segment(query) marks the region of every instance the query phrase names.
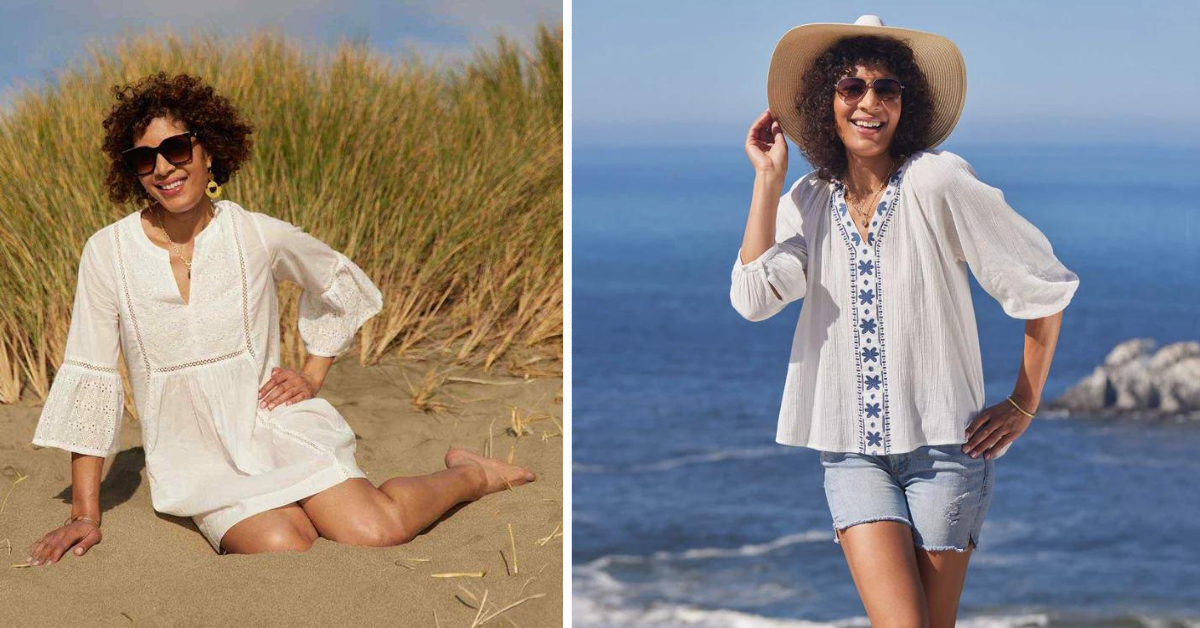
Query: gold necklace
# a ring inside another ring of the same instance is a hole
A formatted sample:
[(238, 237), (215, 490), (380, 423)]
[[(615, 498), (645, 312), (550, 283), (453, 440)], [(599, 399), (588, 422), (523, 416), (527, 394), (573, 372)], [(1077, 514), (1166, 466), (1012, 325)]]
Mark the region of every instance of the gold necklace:
[[(875, 202), (886, 187), (889, 180), (896, 169), (897, 165), (894, 162), (888, 174), (883, 180), (881, 186), (878, 191), (876, 191), (871, 200), (865, 207), (873, 208)], [(870, 218), (868, 208), (868, 213), (864, 213), (857, 208), (847, 198), (847, 204), (854, 213), (862, 218), (862, 225), (865, 229)]]
[[(154, 213), (158, 220), (160, 229), (169, 242), (175, 249), (176, 254), (186, 266), (187, 270), (187, 276), (190, 280), (192, 267), (191, 260), (184, 258), (182, 245), (174, 241), (165, 229), (159, 210), (156, 209)], [(211, 221), (211, 212), (210, 214), (210, 220), (204, 224), (206, 228)]]

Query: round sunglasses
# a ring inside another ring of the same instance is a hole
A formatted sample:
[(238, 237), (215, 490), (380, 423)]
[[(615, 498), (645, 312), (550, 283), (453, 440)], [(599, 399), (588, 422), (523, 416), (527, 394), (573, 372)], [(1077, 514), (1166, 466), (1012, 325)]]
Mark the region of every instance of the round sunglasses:
[(904, 87), (899, 80), (892, 78), (879, 78), (869, 83), (865, 79), (858, 77), (843, 77), (835, 86), (835, 90), (843, 99), (848, 104), (859, 100), (865, 95), (868, 89), (873, 89), (877, 97), (884, 102), (892, 102), (900, 98)]
[(157, 159), (157, 155), (161, 154), (170, 163), (175, 166), (181, 166), (190, 163), (192, 159), (192, 138), (196, 133), (189, 131), (184, 133), (165, 138), (155, 147), (144, 146), (131, 148), (121, 152), (127, 166), (138, 176), (144, 176), (154, 171)]

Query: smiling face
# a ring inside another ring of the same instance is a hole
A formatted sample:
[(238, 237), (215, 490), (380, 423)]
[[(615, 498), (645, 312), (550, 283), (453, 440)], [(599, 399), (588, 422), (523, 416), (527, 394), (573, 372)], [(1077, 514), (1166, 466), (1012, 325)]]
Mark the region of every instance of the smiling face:
[[(833, 97), (834, 117), (838, 133), (848, 153), (864, 158), (875, 157), (887, 153), (901, 115), (902, 97), (890, 102), (880, 100), (873, 89), (868, 89), (861, 98), (848, 104), (836, 91)], [(887, 77), (897, 78), (886, 69), (873, 66), (857, 65), (853, 75), (864, 79), (870, 84), (874, 79)], [(883, 125), (876, 129), (864, 128), (855, 123), (856, 121), (877, 122)]]
[[(206, 198), (204, 191), (209, 181), (208, 171), (212, 158), (193, 136), (192, 141), (192, 158), (189, 163), (178, 165), (171, 164), (162, 154), (157, 155), (154, 172), (138, 177), (140, 182), (152, 199), (165, 210), (175, 213), (189, 211)], [(168, 117), (157, 117), (152, 120), (141, 136), (135, 140), (134, 146), (157, 147), (162, 140), (189, 130), (183, 123)], [(179, 184), (164, 189), (164, 185)]]

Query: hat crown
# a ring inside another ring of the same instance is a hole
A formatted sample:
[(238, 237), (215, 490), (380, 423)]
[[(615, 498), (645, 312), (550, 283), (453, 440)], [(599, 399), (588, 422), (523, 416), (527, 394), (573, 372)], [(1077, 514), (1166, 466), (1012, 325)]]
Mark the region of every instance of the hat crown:
[(882, 20), (879, 16), (871, 14), (866, 14), (861, 16), (855, 21), (854, 25), (879, 26), (885, 26)]

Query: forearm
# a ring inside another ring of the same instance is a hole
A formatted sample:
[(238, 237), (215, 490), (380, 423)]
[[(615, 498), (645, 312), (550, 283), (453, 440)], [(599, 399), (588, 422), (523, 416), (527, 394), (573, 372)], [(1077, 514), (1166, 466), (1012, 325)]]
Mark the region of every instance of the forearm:
[(741, 263), (745, 264), (757, 258), (775, 243), (776, 217), (783, 181), (767, 175), (758, 174), (754, 181), (752, 199), (741, 248)]
[[(740, 262), (744, 264), (754, 260), (776, 243), (775, 236), (778, 205), (783, 185), (782, 179), (759, 173), (754, 180), (752, 201), (741, 247)], [(774, 287), (770, 287), (776, 298), (783, 299)]]
[(100, 521), (101, 517), (100, 504), (100, 484), (105, 458), (72, 452), (72, 507), (71, 516), (84, 515)]
[(301, 370), (301, 373), (311, 378), (318, 388), (321, 387), (335, 358), (309, 354), (304, 365)]
[(1062, 311), (1046, 317), (1026, 320), (1023, 357), (1012, 398), (1027, 412), (1035, 413), (1040, 405), (1042, 392), (1047, 378), (1061, 327)]

